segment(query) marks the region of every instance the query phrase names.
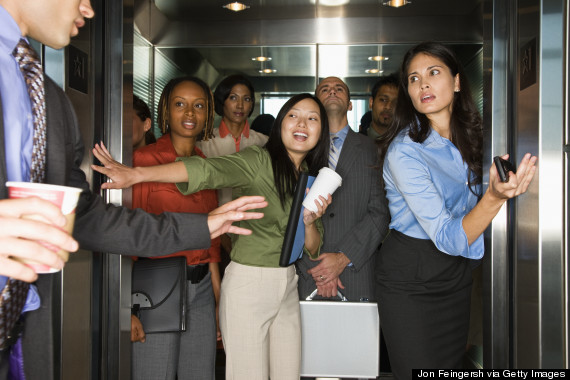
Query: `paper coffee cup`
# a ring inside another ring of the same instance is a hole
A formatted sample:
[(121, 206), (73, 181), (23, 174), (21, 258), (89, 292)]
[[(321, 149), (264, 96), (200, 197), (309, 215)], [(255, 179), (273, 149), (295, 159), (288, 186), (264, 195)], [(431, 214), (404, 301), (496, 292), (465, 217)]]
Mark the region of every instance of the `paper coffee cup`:
[(324, 167), (319, 170), (319, 173), (309, 191), (303, 202), (304, 207), (313, 212), (317, 212), (318, 210), (314, 201), (317, 200), (322, 204), (319, 198), (320, 195), (327, 199), (328, 194), (333, 194), (342, 183), (342, 177), (333, 170), (327, 167)]
[[(67, 233), (71, 234), (73, 230), (75, 215), (75, 211), (82, 189), (78, 188), (38, 183), (24, 182), (7, 182), (8, 194), (10, 199), (37, 197), (49, 201), (59, 207), (66, 219), (66, 223), (63, 228)], [(60, 270), (29, 260), (22, 260), (17, 258), (36, 271), (36, 273), (53, 273)], [(56, 251), (65, 263), (69, 257), (69, 252), (59, 249), (52, 245), (46, 242), (39, 242), (51, 250)], [(45, 222), (47, 221), (39, 215), (30, 214), (24, 217)]]

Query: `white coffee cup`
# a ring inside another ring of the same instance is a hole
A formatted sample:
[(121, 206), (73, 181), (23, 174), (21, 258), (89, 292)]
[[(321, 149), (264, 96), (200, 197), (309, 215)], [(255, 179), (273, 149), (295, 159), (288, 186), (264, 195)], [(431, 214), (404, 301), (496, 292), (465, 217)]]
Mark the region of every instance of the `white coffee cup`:
[(333, 194), (342, 183), (342, 177), (333, 170), (327, 167), (324, 167), (319, 170), (319, 173), (309, 191), (303, 202), (303, 206), (313, 212), (317, 212), (318, 210), (314, 200), (316, 200), (322, 203), (318, 196), (328, 197), (328, 194)]
[[(59, 207), (66, 219), (66, 223), (63, 229), (70, 234), (72, 233), (75, 219), (75, 211), (82, 189), (78, 188), (38, 183), (24, 182), (6, 182), (9, 198), (14, 199), (18, 198), (37, 197), (49, 201)], [(59, 271), (59, 269), (55, 269), (31, 260), (20, 260), (39, 273), (51, 273)], [(68, 262), (69, 252), (60, 249), (57, 252), (64, 262)], [(32, 214), (25, 217), (28, 218), (46, 222), (45, 218)], [(57, 249), (51, 245), (42, 241), (41, 243), (48, 248), (54, 251)]]

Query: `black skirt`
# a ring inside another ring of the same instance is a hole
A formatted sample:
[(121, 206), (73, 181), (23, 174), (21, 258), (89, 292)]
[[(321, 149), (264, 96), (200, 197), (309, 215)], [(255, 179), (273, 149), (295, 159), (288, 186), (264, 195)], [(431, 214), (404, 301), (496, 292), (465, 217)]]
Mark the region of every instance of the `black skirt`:
[(388, 351), (392, 372), (397, 380), (412, 379), (412, 369), (461, 368), (463, 356), (466, 348), (469, 324), (471, 287), (472, 277), (468, 259), (458, 256), (451, 256), (438, 250), (431, 240), (413, 238), (392, 229), (383, 244), (377, 259), (376, 270), (376, 288), (380, 320)]

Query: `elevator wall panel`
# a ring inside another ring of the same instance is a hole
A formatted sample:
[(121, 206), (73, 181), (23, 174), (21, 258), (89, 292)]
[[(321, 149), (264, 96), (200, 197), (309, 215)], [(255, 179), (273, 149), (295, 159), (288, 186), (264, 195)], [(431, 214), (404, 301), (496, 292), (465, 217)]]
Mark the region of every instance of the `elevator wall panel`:
[[(84, 379), (89, 379), (91, 374), (92, 341), (91, 328), (92, 275), (93, 269), (92, 253), (84, 250), (71, 254), (70, 258), (63, 271), (62, 281), (62, 346), (61, 375), (63, 380)], [(75, 110), (84, 145), (88, 147), (93, 146), (94, 126), (92, 106), (94, 99), (90, 62), (91, 52), (91, 30), (89, 22), (77, 37), (73, 39), (68, 49), (60, 52), (63, 57), (62, 70), (65, 81), (63, 86)], [(91, 161), (88, 148), (85, 150), (81, 168), (89, 180), (92, 178), (92, 171), (89, 165)], [(86, 91), (80, 91), (70, 85), (76, 79), (87, 82)], [(88, 58), (84, 61), (75, 58), (84, 54)], [(70, 55), (70, 49), (76, 49), (77, 55)]]
[[(535, 182), (524, 199), (516, 200), (516, 210), (511, 221), (515, 243), (514, 250), (514, 299), (515, 303), (514, 316), (514, 325), (515, 367), (520, 368), (539, 368), (539, 332), (537, 328), (539, 324), (539, 297), (538, 206), (537, 187)], [(539, 153), (539, 86), (537, 54), (541, 47), (537, 45), (539, 33), (540, 12), (538, 0), (525, 0), (518, 3), (518, 37), (515, 62), (516, 72), (514, 87), (516, 102), (516, 111), (513, 117), (513, 124), (511, 140), (511, 161), (518, 163), (526, 152)], [(535, 68), (532, 73), (529, 67)]]

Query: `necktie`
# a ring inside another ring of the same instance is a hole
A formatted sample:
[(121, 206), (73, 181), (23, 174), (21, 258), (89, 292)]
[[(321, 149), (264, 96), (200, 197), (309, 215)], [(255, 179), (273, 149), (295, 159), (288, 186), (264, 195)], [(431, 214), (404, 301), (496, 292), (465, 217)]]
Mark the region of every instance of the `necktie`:
[(337, 136), (332, 136), (331, 139), (329, 153), (329, 167), (334, 170), (335, 170), (338, 162), (339, 156), (339, 150), (336, 145), (336, 143), (339, 139), (339, 137)]
[(44, 90), (43, 73), (39, 58), (36, 53), (29, 45), (26, 41), (22, 39), (12, 53), (17, 61), (25, 79), (32, 106), (33, 120), (34, 129), (33, 140), (32, 160), (30, 172), (30, 182), (44, 182), (45, 174), (46, 134), (46, 118), (44, 94)]
[(29, 284), (18, 280), (8, 279), (6, 284), (0, 295), (0, 350), (6, 348), (8, 343), (15, 343), (15, 341), (11, 335), (13, 329), (20, 316), (26, 300), (29, 287)]
[[(32, 108), (34, 132), (33, 136), (32, 159), (30, 171), (30, 182), (44, 182), (45, 176), (46, 136), (46, 120), (43, 73), (39, 59), (36, 53), (23, 38), (12, 53), (18, 64), (25, 80)], [(11, 333), (22, 312), (27, 296), (29, 284), (18, 280), (8, 279), (8, 280), (0, 295), (0, 348), (4, 348), (7, 343)]]

